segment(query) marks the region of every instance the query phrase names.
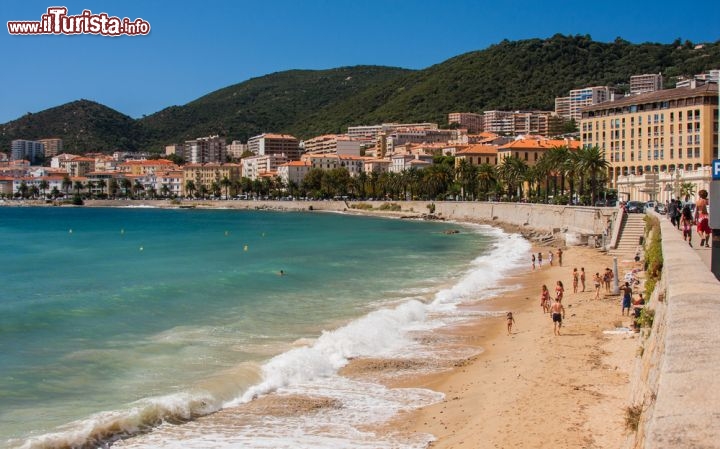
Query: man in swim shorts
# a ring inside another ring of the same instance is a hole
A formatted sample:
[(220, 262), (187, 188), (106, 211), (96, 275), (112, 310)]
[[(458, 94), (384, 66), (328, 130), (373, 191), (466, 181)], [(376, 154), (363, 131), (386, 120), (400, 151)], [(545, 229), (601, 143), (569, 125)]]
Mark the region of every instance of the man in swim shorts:
[(562, 321), (565, 316), (565, 310), (558, 298), (555, 298), (554, 302), (551, 307), (551, 311), (554, 328), (554, 334), (560, 336), (560, 329), (562, 325)]

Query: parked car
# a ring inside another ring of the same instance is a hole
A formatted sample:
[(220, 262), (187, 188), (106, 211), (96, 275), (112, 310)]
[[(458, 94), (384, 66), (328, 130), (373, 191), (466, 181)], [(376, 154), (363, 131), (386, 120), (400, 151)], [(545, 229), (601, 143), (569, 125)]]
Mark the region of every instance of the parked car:
[(644, 213), (645, 204), (643, 202), (637, 201), (628, 201), (625, 205), (625, 209), (627, 213)]
[(656, 201), (650, 201), (646, 203), (645, 202), (645, 207), (644, 211), (645, 211), (656, 208), (658, 204)]
[(667, 209), (664, 203), (659, 203), (654, 207), (656, 213), (664, 215), (667, 213)]

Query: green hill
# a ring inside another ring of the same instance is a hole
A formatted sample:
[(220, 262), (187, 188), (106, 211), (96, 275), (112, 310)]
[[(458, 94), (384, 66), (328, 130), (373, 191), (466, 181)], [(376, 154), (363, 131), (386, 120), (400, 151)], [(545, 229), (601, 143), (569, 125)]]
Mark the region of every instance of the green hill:
[(29, 113), (16, 120), (0, 125), (0, 148), (9, 148), (11, 139), (27, 139), (32, 140), (53, 137), (62, 137), (64, 149), (69, 152), (82, 153), (93, 151), (111, 152), (117, 149), (138, 150), (143, 142), (143, 132), (139, 123), (135, 120), (110, 108), (89, 100), (79, 100), (36, 113)]
[(720, 67), (720, 41), (699, 46), (688, 42), (632, 44), (619, 38), (610, 43), (595, 42), (588, 36), (555, 35), (551, 38), (501, 42), (484, 50), (463, 54), (422, 70), (369, 66), (346, 67), (326, 70), (292, 70), (266, 75), (218, 90), (182, 106), (173, 106), (136, 121), (101, 105), (83, 100), (25, 116), (1, 126), (0, 145), (8, 149), (10, 139), (21, 138), (62, 137), (68, 150), (154, 149), (159, 150), (164, 145), (202, 136), (217, 134), (225, 136), (230, 140), (243, 140), (263, 132), (283, 132), (306, 138), (325, 133), (345, 132), (347, 126), (395, 121), (429, 121), (444, 123), (449, 112), (458, 111), (480, 112), (486, 110), (554, 109), (554, 97), (567, 95), (570, 89), (596, 85), (611, 85), (626, 90), (631, 75), (663, 72), (667, 87), (672, 87), (678, 75), (689, 76)]

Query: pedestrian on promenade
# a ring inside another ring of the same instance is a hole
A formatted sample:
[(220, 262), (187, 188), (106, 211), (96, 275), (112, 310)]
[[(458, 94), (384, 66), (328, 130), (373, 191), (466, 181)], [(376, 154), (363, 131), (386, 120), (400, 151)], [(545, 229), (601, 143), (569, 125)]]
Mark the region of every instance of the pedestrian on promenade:
[(682, 210), (680, 221), (681, 223), (684, 241), (687, 241), (690, 247), (692, 247), (692, 231), (693, 217), (689, 205), (685, 205)]
[(670, 220), (672, 225), (677, 228), (677, 223), (676, 223), (679, 216), (677, 208), (677, 203), (675, 199), (674, 198), (670, 200), (667, 210), (667, 214)]
[(709, 247), (709, 243), (710, 235), (712, 231), (709, 225), (708, 202), (708, 194), (707, 190), (703, 189), (698, 192), (699, 198), (696, 203), (695, 212), (695, 219), (697, 232), (701, 238), (700, 247)]

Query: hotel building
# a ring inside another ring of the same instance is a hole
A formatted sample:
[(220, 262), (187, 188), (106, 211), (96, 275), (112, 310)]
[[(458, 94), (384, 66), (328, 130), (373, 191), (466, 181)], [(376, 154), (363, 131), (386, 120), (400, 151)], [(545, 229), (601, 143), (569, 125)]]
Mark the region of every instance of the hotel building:
[(484, 118), (482, 114), (463, 112), (456, 112), (448, 114), (448, 124), (456, 123), (460, 125), (460, 127), (467, 129), (468, 133), (475, 134), (484, 131)]
[(11, 160), (15, 161), (18, 160), (27, 160), (34, 164), (40, 161), (44, 154), (44, 146), (41, 142), (19, 139), (11, 141)]
[(184, 155), (186, 162), (194, 164), (215, 163), (223, 163), (226, 159), (225, 139), (217, 136), (203, 137), (194, 140), (186, 141), (184, 147)]
[[(709, 164), (717, 157), (718, 139), (718, 88), (717, 84), (707, 84), (696, 88), (681, 88), (662, 90), (623, 98), (588, 107), (583, 110), (580, 125), (581, 138), (583, 146), (597, 146), (602, 149), (611, 165), (608, 175), (611, 186), (619, 189), (618, 177), (625, 176), (672, 172), (676, 170), (695, 170)], [(646, 199), (632, 196), (632, 199)]]

